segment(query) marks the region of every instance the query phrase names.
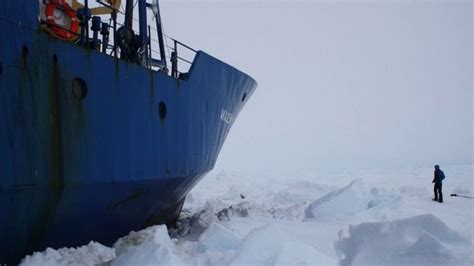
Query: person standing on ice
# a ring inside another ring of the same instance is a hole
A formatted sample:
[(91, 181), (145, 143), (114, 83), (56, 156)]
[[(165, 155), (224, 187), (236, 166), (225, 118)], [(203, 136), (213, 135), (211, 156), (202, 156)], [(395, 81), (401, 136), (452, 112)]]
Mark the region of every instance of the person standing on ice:
[(441, 203), (443, 202), (442, 189), (442, 182), (445, 178), (445, 176), (444, 172), (440, 169), (439, 165), (435, 165), (434, 178), (432, 182), (433, 184), (434, 182), (434, 197), (433, 201), (437, 201)]

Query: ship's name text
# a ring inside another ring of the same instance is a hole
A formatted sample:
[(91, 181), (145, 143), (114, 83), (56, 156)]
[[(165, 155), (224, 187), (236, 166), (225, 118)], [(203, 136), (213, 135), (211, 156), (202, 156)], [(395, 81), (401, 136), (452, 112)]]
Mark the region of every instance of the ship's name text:
[(230, 124), (232, 122), (233, 118), (233, 114), (225, 109), (222, 109), (220, 119), (221, 117), (221, 120), (228, 124)]

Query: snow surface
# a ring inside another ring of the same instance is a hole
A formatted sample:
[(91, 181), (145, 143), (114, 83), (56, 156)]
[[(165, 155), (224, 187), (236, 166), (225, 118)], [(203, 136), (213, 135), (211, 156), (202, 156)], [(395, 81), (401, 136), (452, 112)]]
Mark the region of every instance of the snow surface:
[(119, 239), (111, 248), (92, 242), (85, 246), (76, 248), (48, 249), (23, 258), (22, 265), (90, 265), (94, 264), (119, 265), (329, 265), (474, 265), (474, 199), (448, 197), (452, 193), (474, 196), (473, 165), (458, 166), (442, 167), (447, 176), (443, 186), (445, 203), (432, 202), (432, 168), (422, 168), (387, 170), (345, 171), (322, 174), (309, 173), (265, 176), (223, 172), (211, 174), (198, 184), (188, 196), (177, 227), (168, 229), (164, 226), (154, 226)]

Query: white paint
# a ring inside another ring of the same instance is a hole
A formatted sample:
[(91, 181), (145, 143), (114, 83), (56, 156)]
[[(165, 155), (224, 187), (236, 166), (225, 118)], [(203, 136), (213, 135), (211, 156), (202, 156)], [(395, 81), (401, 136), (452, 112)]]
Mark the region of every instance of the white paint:
[(230, 124), (233, 120), (233, 114), (225, 109), (222, 109), (220, 119), (221, 117), (221, 120), (228, 124)]

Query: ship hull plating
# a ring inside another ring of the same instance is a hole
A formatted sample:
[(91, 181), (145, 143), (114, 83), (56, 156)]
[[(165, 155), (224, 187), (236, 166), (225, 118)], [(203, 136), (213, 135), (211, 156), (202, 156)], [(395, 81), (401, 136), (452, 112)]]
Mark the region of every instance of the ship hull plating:
[(177, 218), (186, 194), (204, 175), (212, 169), (229, 130), (238, 114), (255, 89), (256, 83), (251, 77), (203, 52), (197, 52), (186, 80), (178, 79), (104, 54), (51, 38), (39, 30), (36, 8), (22, 8), (27, 1), (8, 1), (0, 12), (0, 32), (9, 33), (8, 37), (1, 40), (0, 51), (0, 263), (17, 262), (26, 254), (46, 248), (83, 245), (92, 240), (108, 245), (131, 230), (137, 230), (153, 224), (171, 222)]

